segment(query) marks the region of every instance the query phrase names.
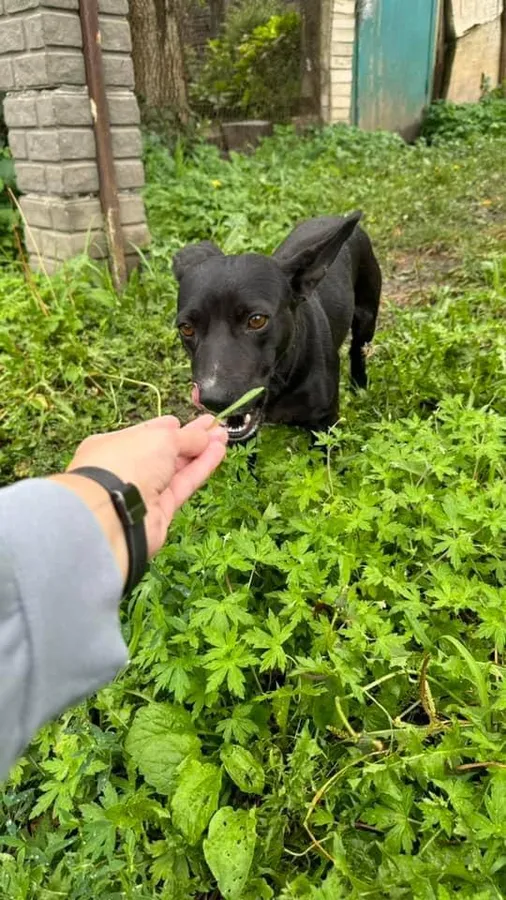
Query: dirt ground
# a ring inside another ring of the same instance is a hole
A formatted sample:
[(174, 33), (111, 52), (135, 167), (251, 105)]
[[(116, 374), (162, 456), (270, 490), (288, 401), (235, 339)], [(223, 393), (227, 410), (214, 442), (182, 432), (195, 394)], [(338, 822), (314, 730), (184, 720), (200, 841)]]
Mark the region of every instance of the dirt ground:
[(461, 263), (459, 259), (446, 253), (431, 251), (422, 254), (414, 251), (395, 254), (390, 259), (389, 273), (384, 277), (383, 288), (383, 297), (400, 306), (415, 304), (421, 305), (428, 302), (435, 288), (443, 286), (457, 271)]

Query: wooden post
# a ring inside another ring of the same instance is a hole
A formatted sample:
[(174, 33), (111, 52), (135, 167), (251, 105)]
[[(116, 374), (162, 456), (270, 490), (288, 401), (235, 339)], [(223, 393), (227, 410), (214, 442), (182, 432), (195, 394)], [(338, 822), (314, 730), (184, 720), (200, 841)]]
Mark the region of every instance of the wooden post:
[(127, 276), (124, 245), (120, 217), (120, 212), (113, 153), (109, 114), (104, 79), (97, 0), (81, 0), (79, 5), (83, 42), (83, 50), (96, 144), (101, 206), (103, 211), (114, 284), (118, 291), (126, 284)]
[(506, 0), (504, 0), (503, 10), (501, 20), (501, 45), (499, 69), (499, 84), (502, 88), (506, 96), (506, 89), (505, 85), (506, 81)]
[(445, 0), (440, 0), (438, 11), (438, 21), (433, 83), (431, 101), (444, 99), (444, 94), (443, 90), (444, 82), (445, 64), (446, 42), (446, 25)]

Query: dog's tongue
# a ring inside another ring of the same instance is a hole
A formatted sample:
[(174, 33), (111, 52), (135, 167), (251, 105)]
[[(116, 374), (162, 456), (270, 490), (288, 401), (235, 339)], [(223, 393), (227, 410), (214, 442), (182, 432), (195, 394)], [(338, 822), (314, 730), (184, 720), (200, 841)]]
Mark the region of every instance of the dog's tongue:
[(192, 389), (191, 396), (191, 400), (194, 405), (199, 408), (202, 408), (202, 405), (200, 401), (200, 393), (198, 385), (194, 382)]

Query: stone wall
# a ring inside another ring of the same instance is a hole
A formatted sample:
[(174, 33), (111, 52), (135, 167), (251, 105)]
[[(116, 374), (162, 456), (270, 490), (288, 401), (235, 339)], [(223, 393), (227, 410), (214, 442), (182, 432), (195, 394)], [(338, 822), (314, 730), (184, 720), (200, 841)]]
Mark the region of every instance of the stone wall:
[[(8, 91), (3, 108), (9, 132), (9, 143), (14, 159), (18, 186), (22, 194), (20, 205), (26, 221), (25, 236), (32, 266), (52, 272), (67, 258), (87, 250), (93, 257), (106, 257), (107, 249), (99, 196), (99, 181), (91, 110), (86, 83), (78, 0), (0, 0), (0, 90)], [(144, 182), (138, 105), (133, 91), (134, 81), (128, 13), (128, 0), (99, 0), (100, 26), (104, 72), (111, 123), (113, 149), (127, 262), (131, 267), (137, 260), (136, 247), (144, 247), (149, 241), (143, 202), (139, 192)]]
[(322, 77), (322, 119), (331, 124), (342, 122), (350, 124), (352, 116), (353, 65), (356, 25), (355, 0), (322, 0), (321, 30), (322, 38), (322, 61), (321, 65)]

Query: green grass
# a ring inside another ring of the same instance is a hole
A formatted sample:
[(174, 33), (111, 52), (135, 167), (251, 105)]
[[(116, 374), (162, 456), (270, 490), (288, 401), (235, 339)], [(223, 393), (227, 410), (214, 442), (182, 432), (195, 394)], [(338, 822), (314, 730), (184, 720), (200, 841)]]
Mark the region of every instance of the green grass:
[(386, 133), (366, 134), (345, 126), (322, 130), (303, 142), (289, 129), (279, 129), (277, 138), (267, 140), (253, 156), (233, 155), (230, 163), (221, 159), (214, 147), (199, 146), (188, 161), (179, 153), (171, 159), (153, 142), (147, 153), (148, 185), (146, 195), (154, 235), (163, 243), (177, 245), (196, 238), (213, 236), (231, 253), (251, 249), (269, 252), (282, 240), (295, 221), (311, 215), (331, 214), (361, 208), (365, 211), (367, 225), (381, 254), (434, 250), (478, 257), (490, 249), (491, 238), (504, 237), (506, 224), (506, 198), (503, 188), (506, 171), (504, 152), (506, 129), (492, 140), (479, 134), (469, 142), (406, 146), (398, 136)]
[(343, 426), (323, 438), (327, 460), (298, 431), (264, 427), (258, 442), (257, 482), (249, 474), (244, 449), (233, 449), (217, 476), (178, 516), (164, 549), (122, 615), (132, 663), (114, 684), (40, 733), (0, 794), (0, 896), (15, 900), (113, 900), (158, 897), (173, 900), (338, 900), (342, 898), (493, 899), (506, 896), (506, 755), (504, 657), (506, 637), (505, 488), (506, 372), (505, 138), (405, 147), (397, 138), (337, 128), (301, 140), (284, 131), (253, 155), (222, 162), (210, 147), (169, 158), (154, 142), (148, 147), (146, 196), (155, 242), (147, 270), (135, 277), (119, 302), (105, 273), (79, 259), (58, 277), (28, 283), (13, 265), (0, 278), (2, 362), (1, 469), (4, 480), (64, 466), (76, 442), (91, 430), (115, 427), (161, 410), (188, 413), (189, 375), (173, 329), (175, 287), (170, 270), (171, 252), (186, 241), (212, 236), (231, 252), (271, 249), (303, 215), (363, 208), (388, 278), (381, 325), (369, 363), (371, 390), (353, 399), (343, 384)]

